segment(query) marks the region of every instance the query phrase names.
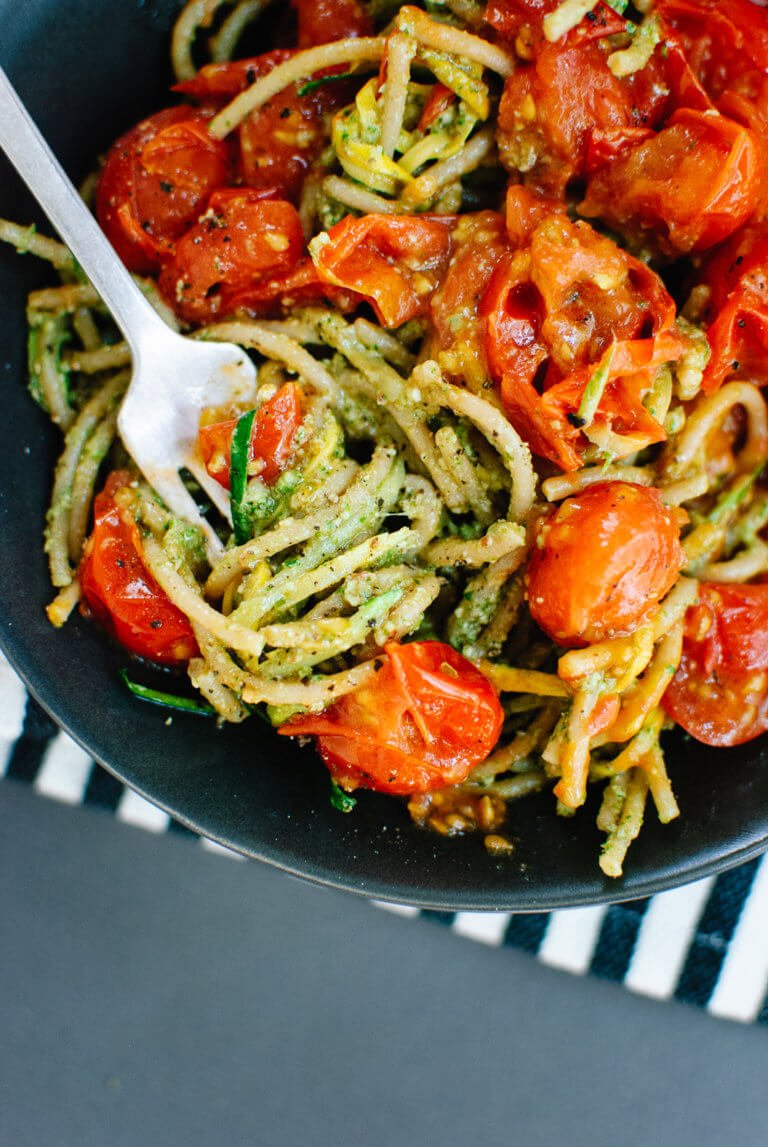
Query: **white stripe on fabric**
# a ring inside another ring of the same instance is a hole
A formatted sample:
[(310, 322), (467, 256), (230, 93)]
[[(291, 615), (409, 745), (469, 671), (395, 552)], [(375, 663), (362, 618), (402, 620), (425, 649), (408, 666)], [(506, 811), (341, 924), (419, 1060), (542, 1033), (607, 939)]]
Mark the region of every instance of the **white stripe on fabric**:
[(131, 789), (126, 788), (121, 797), (116, 812), (117, 818), (124, 823), (156, 833), (161, 833), (167, 830), (170, 820), (168, 814)]
[(4, 777), (7, 771), (13, 752), (15, 745), (15, 738), (10, 741), (3, 738), (0, 741), (0, 778)]
[(588, 970), (594, 953), (603, 919), (608, 908), (604, 905), (592, 906), (558, 910), (551, 913), (547, 929), (537, 955), (540, 960), (551, 967), (581, 975)]
[(26, 690), (15, 672), (0, 653), (0, 777), (5, 774), (16, 741), (22, 732), (26, 704)]
[(631, 963), (624, 981), (625, 986), (636, 992), (658, 999), (669, 999), (674, 993), (699, 920), (714, 882), (713, 876), (657, 895), (652, 899), (644, 916)]
[(74, 806), (82, 803), (86, 787), (93, 765), (92, 758), (64, 732), (59, 732), (51, 742), (46, 751), (34, 782), (34, 788), (40, 794)]
[(464, 937), (493, 946), (501, 946), (510, 918), (510, 913), (478, 912), (457, 912), (451, 926), (453, 931)]
[(391, 913), (405, 917), (417, 917), (420, 913), (420, 909), (414, 906), (395, 903), (377, 900), (372, 900), (371, 903)]
[(760, 1011), (768, 988), (768, 858), (764, 858), (758, 868), (747, 900), (743, 908), (715, 989), (707, 1008), (715, 1016), (747, 1022), (755, 1021)]
[(230, 859), (241, 861), (247, 859), (240, 853), (238, 853), (222, 845), (215, 841), (205, 837), (200, 837), (201, 846), (207, 851), (228, 857)]

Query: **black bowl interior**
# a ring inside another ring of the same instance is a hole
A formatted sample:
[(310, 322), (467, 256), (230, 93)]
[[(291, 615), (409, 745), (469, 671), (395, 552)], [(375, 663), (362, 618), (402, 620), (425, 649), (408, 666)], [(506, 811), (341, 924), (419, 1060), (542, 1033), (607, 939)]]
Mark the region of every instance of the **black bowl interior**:
[[(556, 818), (550, 796), (531, 798), (511, 807), (508, 832), (519, 842), (513, 861), (497, 862), (486, 854), (480, 836), (449, 841), (413, 828), (401, 802), (363, 793), (353, 814), (343, 815), (329, 805), (327, 772), (312, 752), (298, 749), (257, 720), (222, 731), (200, 718), (176, 716), (168, 726), (165, 713), (132, 700), (118, 681), (117, 670), (125, 660), (94, 627), (77, 618), (59, 633), (49, 627), (42, 608), (51, 596), (42, 546), (42, 530), (58, 436), (25, 391), (24, 293), (47, 280), (46, 267), (3, 248), (0, 253), (0, 375), (6, 412), (0, 424), (0, 528), (3, 544), (0, 562), (0, 631), (3, 646), (42, 703), (92, 753), (122, 779), (187, 824), (233, 848), (310, 879), (367, 894), (440, 908), (527, 910), (637, 897), (701, 876), (753, 856), (768, 844), (768, 772), (765, 748), (758, 742), (733, 751), (710, 751), (684, 738), (670, 738), (668, 760), (683, 814), (678, 823), (661, 828), (653, 813), (630, 854), (627, 877), (615, 883), (603, 879), (596, 864), (600, 838), (594, 824), (595, 801), (573, 822)], [(178, 4), (170, 0), (68, 0), (28, 0), (23, 4), (0, 0), (0, 60), (71, 175), (79, 179), (116, 134), (169, 99), (168, 34)], [(22, 221), (41, 219), (28, 195), (0, 157), (0, 213)]]

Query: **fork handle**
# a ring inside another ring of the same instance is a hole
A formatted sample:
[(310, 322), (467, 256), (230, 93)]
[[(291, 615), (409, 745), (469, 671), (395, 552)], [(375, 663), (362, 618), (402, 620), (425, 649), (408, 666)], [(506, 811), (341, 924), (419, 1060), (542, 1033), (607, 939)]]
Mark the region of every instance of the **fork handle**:
[(0, 146), (25, 182), (109, 309), (136, 356), (144, 339), (167, 337), (169, 329), (147, 301), (120, 260), (38, 129), (4, 71), (0, 67)]

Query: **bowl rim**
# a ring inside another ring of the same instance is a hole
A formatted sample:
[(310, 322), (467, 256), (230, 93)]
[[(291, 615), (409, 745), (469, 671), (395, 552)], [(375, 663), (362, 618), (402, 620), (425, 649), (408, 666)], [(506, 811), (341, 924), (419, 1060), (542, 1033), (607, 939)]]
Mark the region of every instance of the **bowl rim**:
[(181, 812), (132, 778), (119, 766), (95, 751), (87, 732), (77, 722), (62, 715), (50, 693), (56, 685), (20, 654), (12, 636), (0, 629), (0, 648), (30, 694), (60, 728), (116, 779), (192, 831), (211, 840), (245, 858), (262, 862), (289, 875), (316, 885), (387, 903), (411, 906), (423, 910), (456, 912), (545, 913), (559, 909), (617, 904), (653, 896), (737, 867), (768, 852), (768, 832), (748, 844), (680, 868), (677, 872), (647, 877), (627, 889), (617, 880), (596, 893), (573, 889), (558, 896), (531, 897), (516, 905), (504, 902), (505, 890), (480, 892), (476, 897), (464, 898), (451, 893), (419, 893), (417, 883), (398, 891), (390, 881), (379, 883), (368, 878), (363, 885), (334, 873), (333, 866), (317, 860), (313, 868), (292, 863), (264, 844), (258, 848), (239, 842), (225, 832)]

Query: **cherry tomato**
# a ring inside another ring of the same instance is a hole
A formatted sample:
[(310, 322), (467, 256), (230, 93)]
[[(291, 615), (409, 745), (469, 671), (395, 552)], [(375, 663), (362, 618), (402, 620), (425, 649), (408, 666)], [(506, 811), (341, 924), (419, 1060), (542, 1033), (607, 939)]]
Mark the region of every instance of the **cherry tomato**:
[(581, 646), (631, 634), (672, 587), (685, 560), (679, 539), (679, 526), (654, 489), (624, 482), (608, 482), (591, 485), (580, 494), (567, 499), (544, 520), (533, 549), (527, 576), (527, 589), (530, 611), (535, 621), (554, 641), (563, 646)]
[(139, 656), (161, 664), (177, 664), (196, 656), (198, 649), (189, 621), (171, 602), (141, 560), (136, 523), (124, 517), (115, 501), (115, 494), (131, 480), (130, 473), (117, 471), (110, 475), (102, 492), (96, 496), (94, 504), (94, 528), (86, 547), (79, 574), (84, 601), (90, 611), (126, 649)]
[(488, 369), (485, 356), (484, 321), (479, 318), (479, 306), (488, 283), (497, 265), (509, 247), (503, 217), (491, 210), (459, 216), (452, 238), (453, 252), (446, 272), (430, 303), (429, 311), (436, 347), (443, 369), (449, 374), (468, 379), (476, 388), (488, 381)]
[(363, 787), (398, 795), (432, 791), (462, 782), (476, 764), (485, 759), (499, 738), (504, 714), (494, 687), (478, 669), (450, 646), (434, 641), (386, 645), (382, 666), (374, 678), (317, 715), (309, 714), (292, 719), (278, 731), (285, 736), (316, 735), (320, 753), (335, 780), (346, 790)]
[[(260, 461), (263, 465), (258, 474), (267, 486), (272, 486), (289, 466), (296, 434), (302, 422), (302, 395), (299, 386), (294, 383), (286, 383), (258, 409), (253, 423), (249, 454), (250, 462)], [(232, 438), (238, 419), (233, 419), (202, 424), (199, 430), (200, 450), (208, 473), (228, 490), (230, 483), (230, 465)]]
[(241, 308), (241, 298), (259, 284), (288, 277), (295, 269), (302, 255), (303, 235), (300, 220), (293, 205), (283, 200), (264, 198), (270, 192), (231, 188), (217, 191), (211, 197), (208, 211), (177, 243), (174, 257), (163, 269), (159, 281), (160, 288), (169, 303), (182, 319), (191, 323), (201, 323), (232, 314)]
[[(660, 364), (680, 358), (685, 345), (674, 329), (675, 305), (657, 275), (583, 222), (573, 224), (564, 216), (547, 212), (548, 200), (535, 197), (523, 188), (511, 188), (508, 196), (509, 227), (521, 236), (533, 226), (528, 245), (500, 258), (479, 307), (486, 324), (486, 352), (492, 375), (501, 386), (501, 394), (509, 419), (535, 452), (567, 470), (579, 468), (586, 441), (577, 412), (590, 379), (603, 363), (607, 376), (593, 421), (596, 427), (626, 438), (624, 454), (664, 439), (664, 430), (641, 403)], [(614, 437), (612, 451), (621, 450), (621, 443)]]
[(768, 383), (768, 224), (761, 222), (741, 229), (707, 259), (700, 272), (699, 281), (709, 288), (710, 294), (705, 317), (708, 323), (707, 335), (712, 353), (704, 373), (703, 389), (710, 394), (727, 379), (736, 375), (752, 379), (759, 384)]
[(447, 87), (441, 83), (436, 83), (433, 88), (425, 104), (417, 126), (417, 132), (427, 132), (433, 123), (450, 108), (457, 98), (455, 94)]
[(671, 254), (703, 251), (729, 236), (756, 213), (760, 201), (764, 162), (754, 133), (722, 115), (680, 108), (657, 135), (622, 152), (610, 166), (593, 175), (580, 211), (588, 217), (595, 216), (639, 242), (655, 241), (663, 252)]
[[(600, 5), (572, 31), (552, 44), (543, 37), (541, 17), (557, 5), (512, 5), (507, 20), (497, 4), (491, 21), (506, 27), (519, 51), (520, 47), (531, 62), (521, 64), (506, 82), (499, 112), (498, 138), (502, 161), (509, 170), (525, 172), (525, 181), (561, 198), (569, 181), (586, 173), (602, 157), (596, 142), (599, 138), (604, 161), (620, 150), (627, 140), (636, 140), (638, 131), (646, 133), (667, 115), (672, 97), (664, 59), (656, 52), (647, 66), (628, 78), (615, 77), (606, 63), (615, 45), (607, 38), (624, 30), (626, 21), (606, 5)], [(529, 8), (531, 19), (526, 20), (522, 8)]]
[[(560, 4), (561, 0), (489, 0), (485, 13), (485, 22), (491, 26), (501, 39), (522, 50), (522, 58), (528, 58), (547, 44), (543, 30), (543, 18), (554, 11)], [(608, 35), (623, 31), (625, 22), (617, 18), (617, 14), (607, 3), (599, 2), (591, 12), (565, 37), (561, 37), (560, 43), (568, 39), (579, 41)]]
[(699, 601), (687, 614), (682, 658), (677, 672), (665, 694), (663, 704), (668, 714), (697, 740), (712, 746), (734, 746), (750, 740), (768, 730), (768, 584), (750, 585), (704, 584), (699, 585)]
[(208, 131), (206, 114), (187, 107), (173, 107), (160, 112), (143, 121), (120, 138), (109, 151), (98, 183), (96, 206), (99, 222), (126, 266), (137, 274), (155, 272), (172, 253), (174, 243), (195, 220), (205, 207), (212, 190), (228, 182), (231, 164), (229, 144), (212, 139)]
[(538, 225), (554, 215), (566, 215), (566, 208), (563, 202), (546, 195), (538, 189), (511, 183), (507, 190), (505, 206), (507, 233), (514, 249), (529, 244)]
[[(331, 82), (300, 96), (298, 92), (304, 84), (290, 85), (262, 107), (251, 113), (237, 129), (242, 180), (249, 186), (257, 188), (276, 188), (283, 198), (297, 200), (307, 171), (329, 141), (325, 118), (327, 114), (349, 101), (349, 87), (343, 82)], [(205, 66), (193, 78), (178, 85), (175, 89), (206, 103), (224, 104), (295, 53), (290, 50), (276, 50), (254, 58)]]
[(424, 312), (431, 296), (447, 265), (451, 247), (451, 232), (456, 221), (453, 216), (366, 215), (359, 218), (347, 217), (330, 229), (320, 242), (312, 245), (314, 262), (320, 278), (330, 284), (357, 292), (370, 301), (381, 323), (388, 327), (396, 327)]
[(309, 256), (303, 256), (289, 274), (261, 281), (244, 291), (238, 298), (238, 308), (257, 316), (279, 311), (289, 311), (294, 307), (305, 306), (329, 300), (339, 311), (346, 312), (353, 310), (364, 301), (362, 297), (351, 291), (347, 291), (323, 281)]
[(735, 95), (751, 103), (764, 123), (768, 123), (768, 20), (763, 7), (749, 0), (658, 0), (657, 9), (663, 16), (667, 26), (673, 28), (680, 38), (693, 70), (711, 98), (719, 103)]
[(298, 48), (305, 48), (351, 37), (367, 36), (373, 34), (373, 23), (364, 5), (358, 0), (291, 0), (292, 6), (298, 13)]

